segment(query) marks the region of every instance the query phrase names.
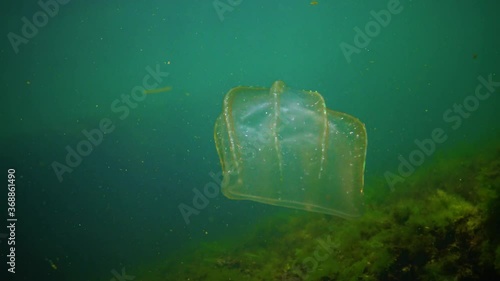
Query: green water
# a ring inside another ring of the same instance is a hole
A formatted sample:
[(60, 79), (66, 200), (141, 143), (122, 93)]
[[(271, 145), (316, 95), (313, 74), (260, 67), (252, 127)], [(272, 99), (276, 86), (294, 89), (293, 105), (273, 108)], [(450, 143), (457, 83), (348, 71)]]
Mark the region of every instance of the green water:
[[(221, 179), (221, 168), (214, 142), (214, 124), (222, 109), (223, 98), (229, 89), (239, 85), (269, 87), (275, 80), (283, 80), (290, 88), (320, 91), (329, 108), (355, 116), (365, 123), (368, 141), (364, 191), (368, 194), (385, 194), (404, 189), (422, 169), (440, 160), (439, 153), (445, 151), (470, 151), (497, 143), (500, 130), (498, 122), (500, 67), (498, 1), (479, 1), (336, 1), (271, 1), (230, 0), (204, 1), (67, 1), (43, 2), (19, 1), (0, 4), (3, 18), (0, 52), (2, 89), (0, 118), (2, 125), (1, 167), (5, 177), (9, 168), (16, 169), (16, 275), (7, 272), (8, 232), (6, 228), (7, 190), (0, 194), (2, 210), (0, 238), (1, 270), (12, 280), (111, 280), (124, 269), (137, 280), (146, 279), (145, 272), (162, 269), (162, 276), (173, 276), (187, 266), (180, 264), (164, 269), (161, 262), (179, 260), (178, 253), (192, 253), (207, 242), (222, 243), (223, 248), (254, 231), (259, 223), (279, 214), (292, 221), (307, 213), (246, 201), (228, 200), (218, 189)], [(256, 237), (264, 242), (279, 234), (271, 230)], [(263, 245), (261, 256), (270, 255), (271, 248)], [(167, 87), (170, 91), (154, 93), (154, 89)]]

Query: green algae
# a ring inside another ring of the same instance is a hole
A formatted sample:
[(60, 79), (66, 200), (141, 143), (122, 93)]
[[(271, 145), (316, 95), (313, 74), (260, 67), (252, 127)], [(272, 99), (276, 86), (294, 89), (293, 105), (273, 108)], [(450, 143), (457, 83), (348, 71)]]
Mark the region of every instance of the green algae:
[[(500, 203), (498, 197), (500, 190), (500, 148), (489, 148), (486, 153), (460, 153), (435, 155), (435, 161), (420, 169), (393, 192), (388, 192), (383, 181), (376, 180), (367, 185), (366, 214), (357, 220), (347, 221), (326, 215), (290, 212), (264, 220), (238, 242), (229, 244), (221, 242), (204, 245), (186, 254), (160, 278), (151, 274), (142, 280), (281, 280), (290, 281), (313, 280), (325, 281), (332, 280), (483, 280), (487, 278), (500, 277), (500, 239), (497, 234), (500, 228)], [(380, 191), (381, 196), (369, 191)]]

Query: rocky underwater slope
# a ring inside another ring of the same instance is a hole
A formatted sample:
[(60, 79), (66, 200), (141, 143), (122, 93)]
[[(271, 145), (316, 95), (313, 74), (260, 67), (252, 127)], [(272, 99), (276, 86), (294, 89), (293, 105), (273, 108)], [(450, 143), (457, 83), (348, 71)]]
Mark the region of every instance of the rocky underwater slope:
[(240, 280), (275, 280), (290, 281), (313, 280), (323, 281), (334, 280), (475, 280), (500, 279), (500, 199), (500, 148), (497, 144), (487, 151), (479, 154), (470, 152), (436, 155), (429, 165), (421, 168), (391, 193), (384, 181), (368, 183), (365, 189), (366, 210), (364, 216), (355, 220), (345, 220), (330, 216), (298, 211), (270, 218), (254, 228), (246, 237), (232, 238), (230, 243), (223, 239), (196, 247), (180, 258), (162, 262), (143, 276), (142, 280)]

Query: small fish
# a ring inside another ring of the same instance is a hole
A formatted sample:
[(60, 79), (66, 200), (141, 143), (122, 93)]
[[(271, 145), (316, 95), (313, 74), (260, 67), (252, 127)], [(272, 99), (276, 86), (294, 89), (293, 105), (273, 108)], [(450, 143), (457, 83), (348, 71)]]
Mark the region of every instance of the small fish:
[(318, 1), (312, 1), (311, 0), (310, 5), (317, 5), (318, 3)]
[(156, 89), (152, 89), (146, 90), (143, 92), (146, 94), (151, 94), (163, 92), (167, 92), (172, 90), (172, 87), (170, 86), (165, 87)]

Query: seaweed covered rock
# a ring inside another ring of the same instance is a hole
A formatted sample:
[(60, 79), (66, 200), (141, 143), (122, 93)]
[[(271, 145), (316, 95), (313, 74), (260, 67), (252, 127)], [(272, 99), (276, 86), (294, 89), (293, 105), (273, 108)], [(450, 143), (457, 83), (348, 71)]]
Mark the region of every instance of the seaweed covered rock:
[(366, 199), (367, 212), (360, 219), (348, 221), (320, 214), (283, 211), (281, 215), (262, 220), (261, 224), (250, 230), (248, 236), (233, 244), (217, 243), (217, 247), (200, 247), (182, 260), (187, 261), (179, 265), (180, 269), (169, 269), (172, 280), (275, 280), (298, 281), (309, 280), (318, 281), (337, 280), (489, 280), (500, 279), (500, 199), (500, 148), (487, 153), (464, 157), (437, 156), (434, 162), (422, 167), (394, 192), (387, 192), (385, 198), (370, 195), (370, 190), (380, 191), (389, 189), (381, 182), (377, 184), (367, 184), (368, 195)]

